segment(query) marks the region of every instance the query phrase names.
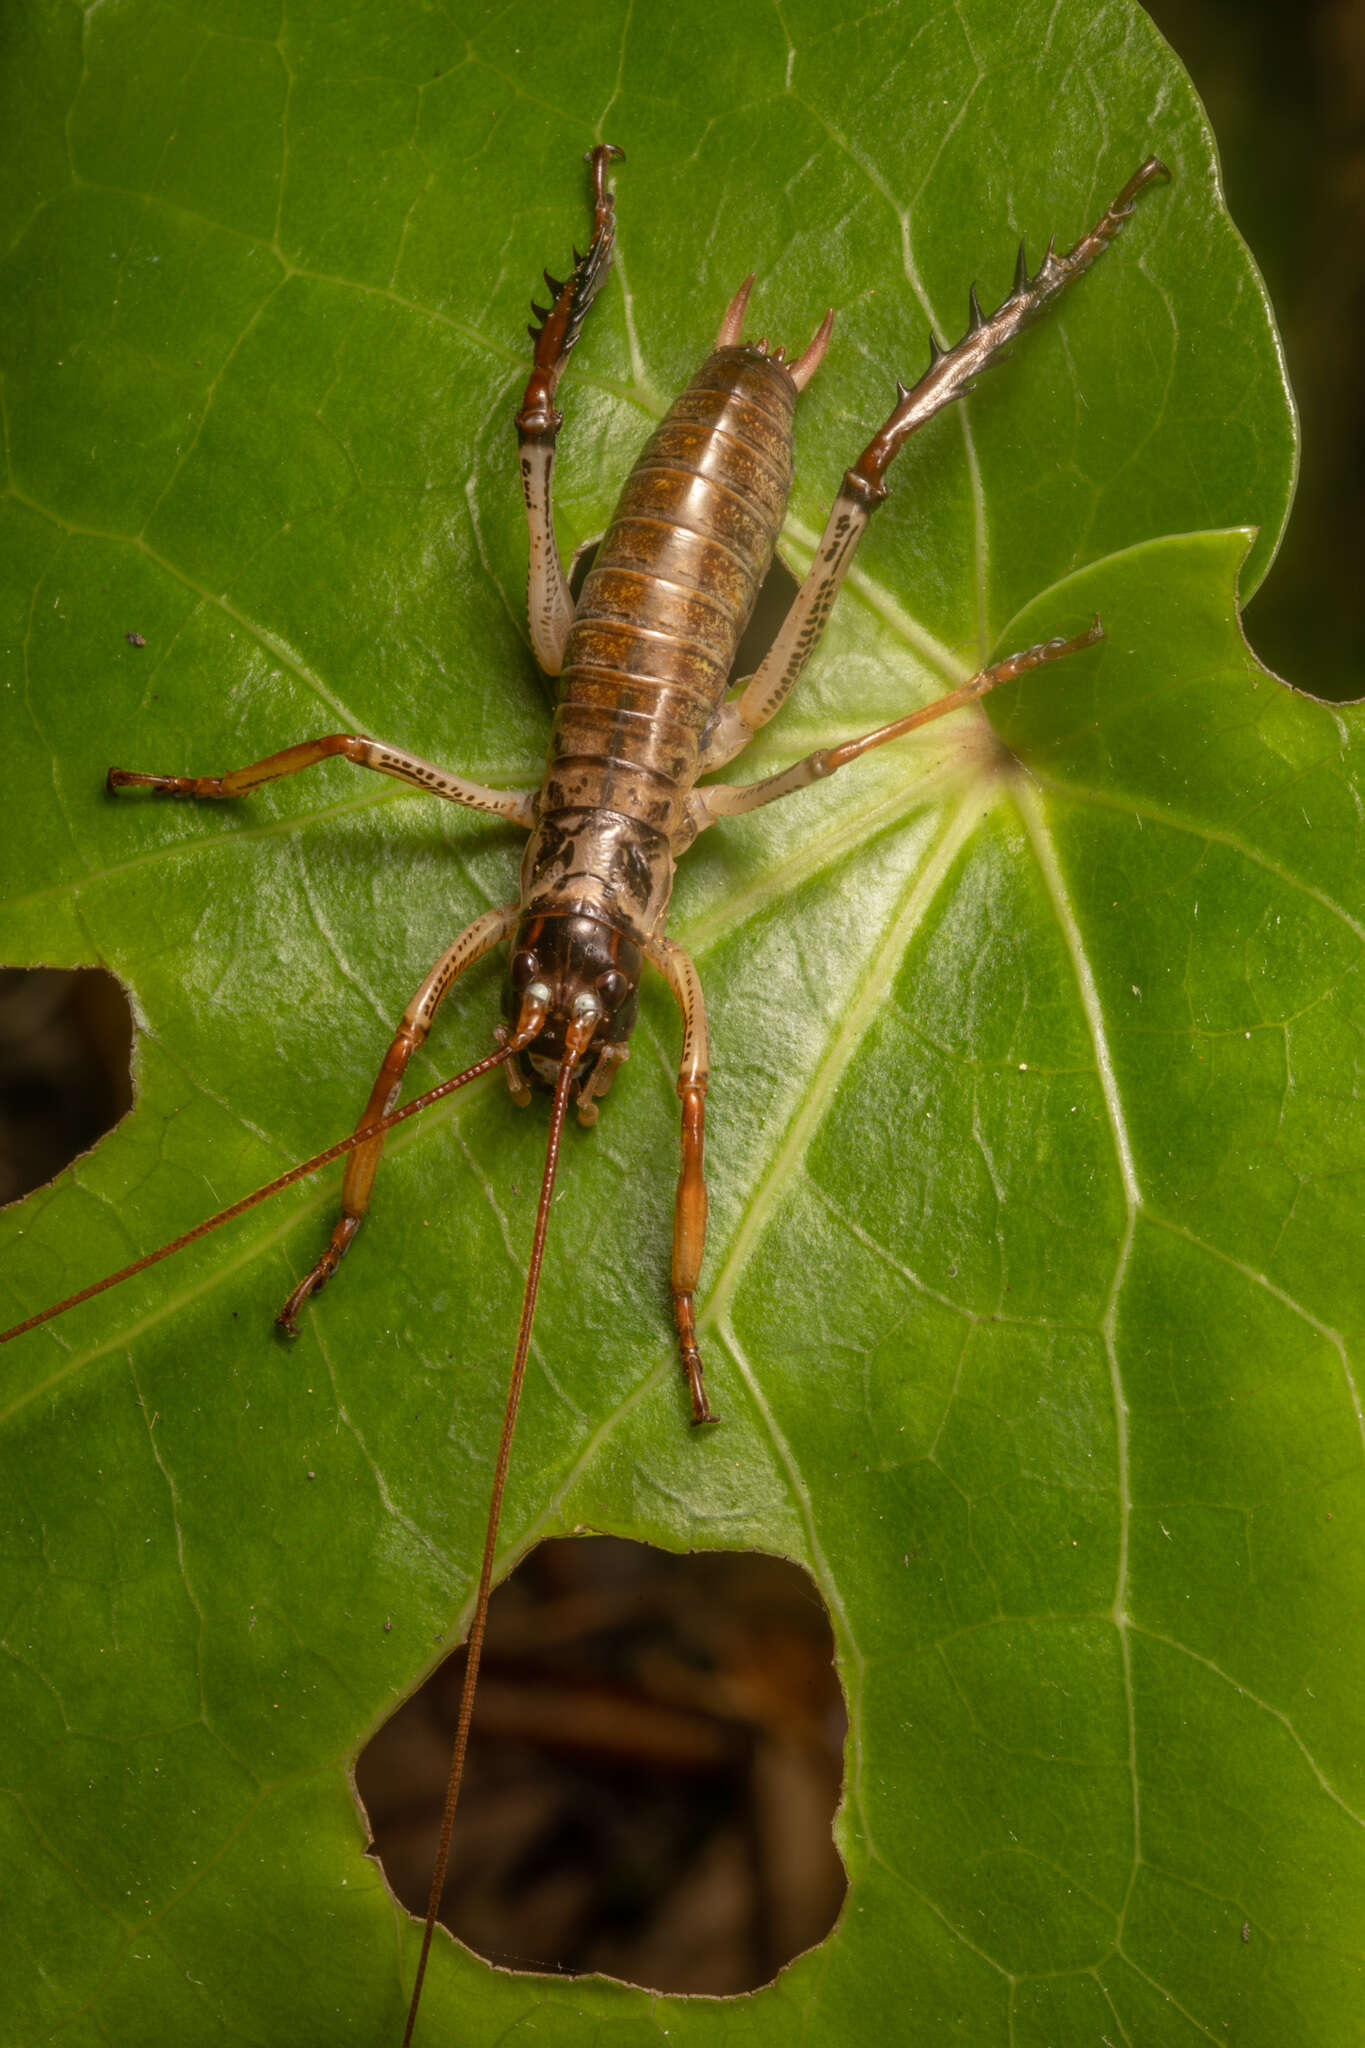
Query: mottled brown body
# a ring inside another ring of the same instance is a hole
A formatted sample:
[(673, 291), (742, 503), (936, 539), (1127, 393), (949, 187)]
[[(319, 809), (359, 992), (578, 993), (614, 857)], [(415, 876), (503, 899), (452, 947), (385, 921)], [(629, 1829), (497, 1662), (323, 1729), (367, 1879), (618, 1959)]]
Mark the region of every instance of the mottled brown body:
[(694, 835), (686, 803), (726, 693), (736, 651), (773, 556), (791, 485), (795, 387), (788, 369), (755, 347), (733, 346), (713, 352), (649, 440), (627, 481), (577, 605), (565, 647), (561, 690), (537, 817), (521, 872), (524, 914), (593, 916), (628, 934), (640, 948), (663, 934), (676, 854)]

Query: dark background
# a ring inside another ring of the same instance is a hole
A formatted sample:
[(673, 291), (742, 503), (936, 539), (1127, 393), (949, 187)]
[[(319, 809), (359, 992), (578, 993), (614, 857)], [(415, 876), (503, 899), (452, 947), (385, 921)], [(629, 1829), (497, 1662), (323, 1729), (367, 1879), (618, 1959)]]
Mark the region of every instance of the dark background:
[(1228, 206), (1261, 268), (1277, 311), (1291, 381), (1301, 411), (1302, 463), (1297, 499), (1281, 552), (1245, 615), (1249, 639), (1261, 659), (1285, 679), (1317, 695), (1343, 701), (1365, 695), (1365, 616), (1360, 568), (1365, 540), (1365, 488), (1360, 455), (1365, 414), (1360, 323), (1365, 313), (1365, 4), (1357, 0), (1148, 0), (1148, 10), (1191, 72), (1219, 141)]

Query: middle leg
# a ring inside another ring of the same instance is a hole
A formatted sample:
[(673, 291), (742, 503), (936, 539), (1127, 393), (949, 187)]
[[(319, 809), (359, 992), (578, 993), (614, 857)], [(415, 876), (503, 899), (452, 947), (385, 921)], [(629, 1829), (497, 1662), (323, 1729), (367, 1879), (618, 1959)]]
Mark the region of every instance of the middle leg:
[(457, 776), (412, 754), (361, 735), (333, 734), (302, 742), (243, 767), (215, 776), (165, 776), (110, 767), (105, 782), (110, 793), (125, 787), (142, 787), (156, 795), (230, 800), (245, 795), (268, 782), (295, 774), (338, 756), (358, 766), (394, 777), (426, 792), (489, 814), (501, 816), (531, 829), (535, 792), (495, 789)]
[(687, 823), (693, 836), (723, 816), (737, 815), (768, 804), (827, 777), (865, 753), (967, 705), (1033, 669), (1095, 645), (1105, 638), (1098, 616), (1088, 629), (1068, 640), (1058, 637), (1019, 652), (980, 672), (964, 684), (902, 718), (836, 746), (818, 750), (760, 781), (743, 785), (714, 784), (693, 791), (688, 798)]
[(705, 1104), (709, 1075), (709, 1045), (703, 993), (696, 968), (684, 949), (667, 938), (647, 945), (647, 957), (666, 979), (683, 1014), (683, 1047), (677, 1086), (682, 1105), (682, 1160), (676, 1194), (671, 1284), (681, 1363), (688, 1383), (695, 1425), (718, 1421), (709, 1405), (697, 1342), (694, 1300), (703, 1256), (707, 1217), (707, 1198), (703, 1167)]

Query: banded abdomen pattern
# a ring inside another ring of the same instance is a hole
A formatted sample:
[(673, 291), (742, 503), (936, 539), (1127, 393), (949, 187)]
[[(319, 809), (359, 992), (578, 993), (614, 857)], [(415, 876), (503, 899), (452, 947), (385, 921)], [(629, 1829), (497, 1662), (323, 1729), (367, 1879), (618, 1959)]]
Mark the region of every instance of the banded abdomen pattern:
[(626, 484), (579, 600), (567, 644), (537, 828), (532, 836), (523, 877), (524, 911), (600, 916), (642, 942), (654, 931), (672, 888), (672, 848), (708, 729), (723, 701), (736, 650), (771, 560), (791, 484), (794, 387), (788, 371), (751, 346), (720, 348), (708, 359), (650, 439)]

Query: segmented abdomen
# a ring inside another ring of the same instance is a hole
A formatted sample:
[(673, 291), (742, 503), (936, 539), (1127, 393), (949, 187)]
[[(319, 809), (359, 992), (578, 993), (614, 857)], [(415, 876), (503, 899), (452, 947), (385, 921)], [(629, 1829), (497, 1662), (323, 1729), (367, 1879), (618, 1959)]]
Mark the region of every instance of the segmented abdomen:
[(646, 937), (666, 904), (672, 877), (670, 843), (682, 821), (684, 800), (695, 779), (703, 736), (723, 701), (737, 646), (772, 558), (791, 483), (794, 388), (788, 372), (751, 347), (719, 349), (708, 359), (650, 439), (624, 488), (579, 600), (568, 641), (540, 811), (524, 871), (523, 907), (543, 911), (584, 910)]

